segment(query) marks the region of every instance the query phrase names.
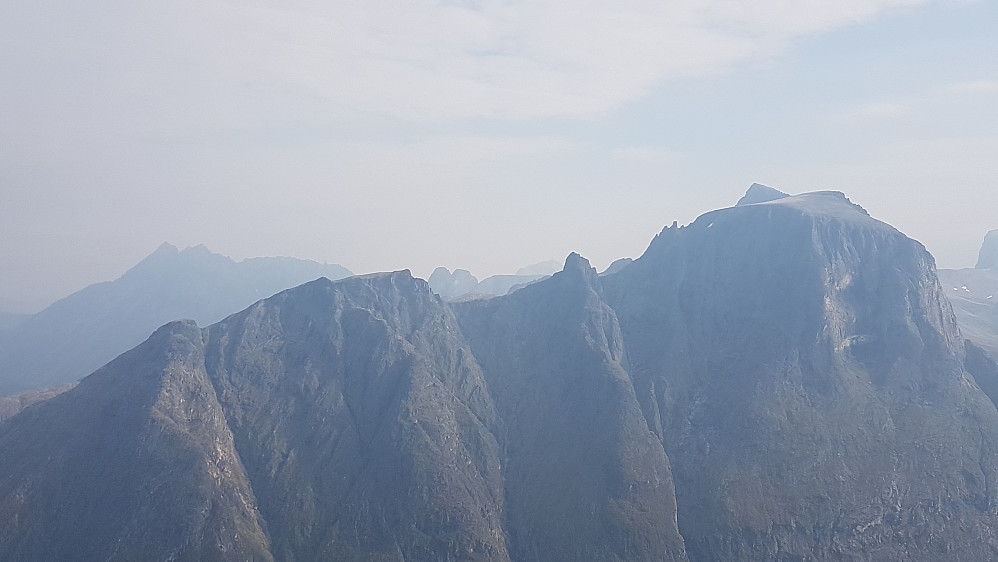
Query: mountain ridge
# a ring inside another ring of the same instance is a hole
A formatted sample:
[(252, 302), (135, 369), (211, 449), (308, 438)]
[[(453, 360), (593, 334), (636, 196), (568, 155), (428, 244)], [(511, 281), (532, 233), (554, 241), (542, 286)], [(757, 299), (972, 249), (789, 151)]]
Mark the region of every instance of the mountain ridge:
[(35, 315), (22, 319), (9, 329), (0, 332), (0, 396), (72, 383), (139, 343), (163, 323), (180, 318), (190, 318), (202, 324), (212, 323), (278, 291), (321, 276), (340, 278), (352, 275), (344, 267), (288, 258), (254, 258), (236, 262), (227, 257), (212, 252), (202, 245), (181, 250), (165, 242), (116, 280), (94, 284), (58, 301)]
[[(220, 559), (675, 560), (871, 559), (892, 560), (987, 559), (998, 555), (998, 411), (990, 397), (998, 386), (998, 364), (964, 340), (927, 250), (836, 192), (817, 192), (722, 209), (659, 232), (640, 258), (602, 276), (580, 255), (570, 253), (561, 272), (511, 293), (488, 299), (448, 303), (407, 270), (331, 281), (323, 278), (278, 293), (203, 329), (188, 321), (171, 323), (70, 390), (0, 423), (0, 444), (9, 454), (0, 463), (0, 510), (0, 556), (35, 558), (80, 551), (114, 559), (99, 546), (124, 536), (124, 546), (144, 544), (161, 559), (209, 554)], [(83, 451), (110, 449), (105, 462), (134, 525), (94, 518), (93, 543), (72, 543), (44, 497), (58, 497), (59, 470), (81, 463), (84, 489), (65, 517), (87, 516), (107, 485)], [(45, 460), (76, 428), (96, 425), (101, 439), (61, 448), (59, 464)], [(120, 529), (163, 528), (155, 510), (181, 523), (174, 534), (144, 535)], [(153, 481), (161, 492), (145, 505), (127, 507)], [(130, 470), (148, 458), (163, 459), (146, 471)], [(198, 516), (203, 505), (214, 505), (211, 518)], [(242, 541), (222, 540), (238, 527)]]

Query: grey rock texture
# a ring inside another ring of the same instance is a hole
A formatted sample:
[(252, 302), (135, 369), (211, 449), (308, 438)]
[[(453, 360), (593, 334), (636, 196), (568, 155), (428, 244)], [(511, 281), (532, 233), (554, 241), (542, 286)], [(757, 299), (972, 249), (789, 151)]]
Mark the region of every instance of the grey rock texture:
[(455, 304), (462, 330), (480, 361), (502, 422), (500, 442), (503, 448), (510, 550), (516, 560), (685, 560), (685, 549), (676, 525), (676, 506), (669, 463), (661, 443), (648, 429), (628, 375), (620, 331), (613, 311), (606, 304), (596, 272), (584, 258), (572, 253), (563, 270), (546, 282), (534, 284), (503, 298)]
[(190, 321), (165, 325), (142, 344), (85, 379), (75, 389), (33, 406), (0, 425), (0, 505), (0, 560), (272, 560), (263, 523), (219, 403), (204, 370), (204, 347), (201, 331)]
[(895, 561), (998, 559), (998, 366), (984, 349), (965, 341), (925, 248), (832, 191), (741, 205), (705, 214), (689, 226), (663, 229), (640, 259), (602, 277), (575, 253), (561, 272), (502, 297), (448, 303), (407, 272), (314, 281), (268, 298), (203, 330), (189, 321), (171, 323), (70, 390), (27, 407), (0, 425), (0, 559), (435, 560), (882, 560)]
[(321, 277), (340, 278), (351, 275), (344, 267), (288, 258), (254, 258), (237, 262), (199, 246), (182, 250), (165, 244), (115, 281), (92, 285), (61, 300), (5, 330), (0, 329), (0, 397), (75, 382), (123, 352), (140, 343), (157, 328), (167, 322), (181, 318), (190, 318), (203, 325), (215, 322), (281, 290)]
[(54, 397), (74, 387), (76, 384), (70, 383), (71, 384), (62, 385), (41, 390), (28, 392), (4, 397), (0, 397), (0, 422), (15, 415), (27, 407)]
[(667, 229), (655, 239), (643, 257), (604, 281), (607, 299), (619, 318), (633, 379), (650, 426), (660, 435), (671, 461), (679, 510), (679, 527), (692, 560), (878, 559), (885, 560), (993, 559), (997, 554), (995, 478), (998, 474), (998, 413), (965, 367), (965, 350), (952, 311), (935, 276), (932, 258), (921, 245), (869, 216), (839, 193), (815, 193), (707, 213), (688, 227)]
[(497, 421), (478, 365), (461, 337), (452, 314), (422, 281), (400, 273), (351, 278), (336, 284), (322, 279), (273, 297), (206, 330), (207, 367), (229, 421), (270, 534), (274, 556), (281, 560), (508, 560), (502, 521), (504, 498), (498, 445), (490, 429)]

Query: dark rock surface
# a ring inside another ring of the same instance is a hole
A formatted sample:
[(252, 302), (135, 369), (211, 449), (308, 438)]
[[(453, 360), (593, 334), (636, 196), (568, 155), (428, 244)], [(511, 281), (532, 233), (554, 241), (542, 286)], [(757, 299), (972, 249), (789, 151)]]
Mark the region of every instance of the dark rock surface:
[(190, 318), (203, 325), (215, 322), (281, 290), (321, 277), (340, 278), (351, 275), (344, 267), (288, 258), (254, 258), (237, 262), (199, 246), (180, 251), (166, 243), (115, 281), (92, 285), (59, 301), (0, 333), (0, 397), (75, 382), (123, 352), (140, 343), (160, 325), (181, 318)]
[(502, 423), (499, 441), (503, 448), (510, 552), (516, 560), (685, 560), (685, 550), (676, 525), (676, 509), (670, 467), (661, 443), (647, 428), (627, 372), (621, 334), (613, 311), (605, 303), (597, 273), (584, 258), (572, 253), (563, 270), (548, 281), (528, 286), (504, 298), (454, 304), (461, 326), (481, 364)]
[(4, 397), (0, 397), (0, 422), (15, 415), (27, 407), (54, 397), (76, 386), (72, 383), (46, 389), (18, 394)]
[(873, 218), (838, 192), (820, 192), (737, 206), (705, 214), (688, 226), (663, 229), (642, 257), (603, 277), (574, 253), (561, 272), (503, 297), (447, 303), (407, 272), (314, 281), (268, 298), (201, 331), (190, 321), (171, 323), (67, 392), (28, 407), (0, 425), (0, 559), (439, 560), (990, 560), (998, 556), (998, 366), (984, 349), (963, 339), (930, 256), (921, 245)]

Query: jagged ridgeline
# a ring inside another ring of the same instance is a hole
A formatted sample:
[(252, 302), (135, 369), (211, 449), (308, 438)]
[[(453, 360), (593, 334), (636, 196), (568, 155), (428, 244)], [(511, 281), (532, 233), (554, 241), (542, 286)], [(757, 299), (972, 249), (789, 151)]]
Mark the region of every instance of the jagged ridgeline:
[(561, 272), (502, 297), (447, 303), (407, 272), (316, 281), (285, 291), (204, 329), (187, 320), (162, 326), (149, 340), (104, 366), (72, 390), (29, 407), (0, 426), (0, 559), (9, 560), (911, 560), (988, 560), (998, 556), (998, 410), (981, 388), (998, 388), (998, 366), (977, 347), (968, 353), (926, 249), (832, 191), (790, 196), (755, 185), (738, 206), (705, 214), (689, 226), (665, 228), (640, 258), (600, 277), (584, 258), (572, 254)]

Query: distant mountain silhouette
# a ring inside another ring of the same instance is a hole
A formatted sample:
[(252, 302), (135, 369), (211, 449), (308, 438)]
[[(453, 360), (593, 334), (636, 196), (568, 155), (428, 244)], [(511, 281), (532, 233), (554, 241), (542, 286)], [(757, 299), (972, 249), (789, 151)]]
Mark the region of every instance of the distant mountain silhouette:
[(736, 560), (991, 560), (998, 550), (998, 364), (964, 339), (925, 248), (835, 192), (817, 192), (722, 209), (658, 234), (643, 255), (615, 272), (599, 275), (582, 256), (571, 254), (559, 273), (502, 296), (451, 302), (405, 271), (310, 282), (265, 299), (204, 329), (189, 321), (172, 322), (62, 394), (29, 406), (0, 425), (0, 559), (355, 560), (637, 561)]
[(550, 276), (550, 273), (522, 273), (526, 271), (548, 271), (549, 264), (545, 262), (525, 268), (521, 268), (517, 274), (494, 275), (480, 281), (468, 271), (463, 269), (457, 269), (452, 273), (444, 267), (439, 267), (435, 269), (428, 280), (429, 286), (433, 291), (441, 296), (449, 298), (468, 298), (504, 295), (514, 289)]
[(978, 269), (988, 270), (998, 268), (998, 230), (991, 230), (986, 235), (979, 253), (978, 261), (975, 268)]
[(74, 382), (145, 339), (158, 327), (172, 320), (187, 318), (206, 324), (215, 322), (261, 299), (282, 290), (322, 276), (338, 279), (352, 274), (341, 266), (288, 258), (255, 258), (236, 262), (199, 245), (182, 251), (169, 244), (164, 244), (117, 280), (89, 286), (0, 332), (0, 396)]
[(980, 251), (980, 257), (975, 268), (955, 269), (957, 270), (939, 269), (938, 275), (947, 296), (951, 302), (963, 335), (994, 358), (998, 358), (998, 231), (992, 230), (986, 235)]

